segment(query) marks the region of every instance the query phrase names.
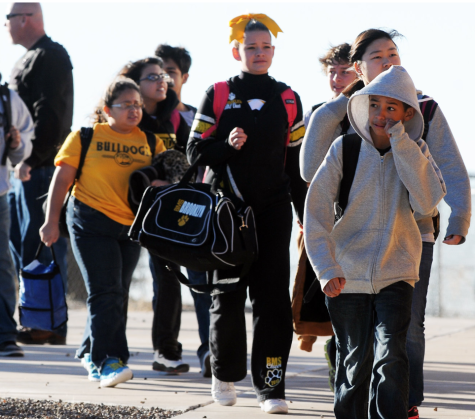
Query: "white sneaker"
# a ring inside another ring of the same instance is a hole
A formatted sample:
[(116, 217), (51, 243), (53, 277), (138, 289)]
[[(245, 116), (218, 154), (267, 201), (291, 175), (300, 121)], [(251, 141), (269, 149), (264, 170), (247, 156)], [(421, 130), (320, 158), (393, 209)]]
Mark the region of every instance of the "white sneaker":
[(212, 389), (211, 391), (213, 400), (223, 406), (233, 406), (237, 400), (236, 395), (236, 391), (234, 385), (234, 383), (230, 382), (224, 382), (217, 379), (213, 374), (212, 379)]
[(184, 363), (180, 357), (176, 360), (167, 359), (163, 354), (159, 354), (159, 350), (155, 350), (154, 355), (153, 370), (165, 372), (169, 374), (173, 374), (184, 373), (189, 371), (189, 364)]
[(265, 412), (265, 413), (274, 414), (287, 414), (288, 412), (288, 407), (286, 402), (282, 399), (268, 399), (263, 402), (260, 402), (261, 410)]

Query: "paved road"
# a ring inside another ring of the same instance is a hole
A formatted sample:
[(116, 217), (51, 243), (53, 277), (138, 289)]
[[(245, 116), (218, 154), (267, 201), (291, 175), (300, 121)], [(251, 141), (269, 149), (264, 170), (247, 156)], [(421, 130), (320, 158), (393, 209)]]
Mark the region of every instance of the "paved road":
[[(99, 389), (97, 384), (88, 381), (84, 370), (73, 354), (82, 335), (86, 314), (84, 310), (70, 310), (68, 346), (25, 346), (26, 358), (0, 358), (0, 397), (60, 400), (67, 402), (86, 402), (145, 407), (158, 407), (186, 411), (180, 418), (187, 419), (262, 418), (264, 414), (259, 409), (252, 390), (249, 376), (237, 385), (239, 403), (232, 407), (222, 407), (213, 403), (210, 394), (210, 379), (202, 378), (199, 372), (199, 364), (195, 352), (198, 346), (197, 323), (193, 312), (183, 312), (180, 339), (185, 349), (184, 360), (192, 365), (189, 373), (176, 376), (159, 375), (151, 369), (152, 355), (150, 332), (152, 312), (129, 312), (128, 331), (129, 344), (133, 355), (128, 363), (136, 376), (133, 380), (113, 388)], [(426, 400), (420, 410), (422, 419), (475, 418), (475, 319), (451, 319), (429, 318), (427, 322), (426, 391)], [(315, 344), (313, 353), (300, 352), (294, 339), (287, 376), (287, 398), (291, 401), (289, 418), (332, 418), (332, 394), (327, 387), (327, 369), (323, 354), (324, 338)], [(248, 328), (252, 324), (248, 314)]]

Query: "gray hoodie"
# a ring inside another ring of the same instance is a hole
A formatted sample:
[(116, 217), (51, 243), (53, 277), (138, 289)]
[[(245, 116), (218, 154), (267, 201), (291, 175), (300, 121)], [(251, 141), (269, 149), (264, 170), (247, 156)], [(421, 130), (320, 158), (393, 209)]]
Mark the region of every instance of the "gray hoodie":
[[(304, 223), (305, 243), (309, 258), (323, 289), (330, 279), (343, 276), (347, 281), (343, 293), (378, 293), (381, 289), (399, 281), (406, 281), (412, 284), (418, 280), (421, 246), (420, 234), (412, 209), (424, 215), (432, 216), (436, 211), (436, 207), (446, 192), (444, 181), (430, 154), (426, 143), (420, 139), (423, 131), (423, 118), (420, 112), (415, 87), (407, 72), (400, 66), (394, 66), (389, 70), (379, 75), (368, 86), (353, 95), (349, 102), (348, 109), (349, 118), (358, 135), (363, 139), (357, 167), (344, 216), (334, 226), (334, 205), (337, 201), (342, 174), (342, 137), (338, 138), (332, 145), (311, 183), (307, 197)], [(387, 96), (405, 102), (415, 109), (415, 117), (404, 125), (400, 121), (390, 129), (391, 150), (382, 156), (374, 146), (370, 135), (368, 119), (369, 95)]]
[[(451, 209), (448, 227), (444, 237), (454, 234), (462, 236), (464, 242), (470, 225), (471, 213), (471, 188), (468, 174), (452, 133), (443, 113), (439, 105), (430, 124), (426, 141), (430, 148), (431, 153), (442, 173), (447, 186), (447, 195), (444, 199)], [(340, 123), (347, 112), (348, 98), (342, 94), (318, 108), (312, 115), (303, 142), (300, 154), (300, 161), (301, 175), (307, 182), (311, 181), (332, 143), (340, 134), (341, 130)], [(416, 217), (420, 231), (425, 241), (434, 241), (427, 238), (433, 236), (433, 226), (431, 218), (418, 215)], [(419, 100), (423, 95), (419, 90), (418, 94)], [(353, 132), (351, 128), (348, 133)]]

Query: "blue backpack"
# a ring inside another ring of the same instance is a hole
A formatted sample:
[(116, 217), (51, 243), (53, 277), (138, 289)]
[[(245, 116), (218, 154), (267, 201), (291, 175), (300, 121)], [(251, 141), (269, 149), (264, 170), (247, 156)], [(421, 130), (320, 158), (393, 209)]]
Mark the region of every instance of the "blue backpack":
[(65, 292), (62, 278), (56, 260), (53, 248), (50, 248), (53, 255), (53, 260), (49, 266), (46, 266), (37, 260), (44, 245), (42, 242), (38, 249), (34, 261), (20, 271), (20, 283), (19, 302), (20, 324), (25, 327), (43, 330), (54, 331), (66, 323), (68, 319), (67, 314), (67, 308)]

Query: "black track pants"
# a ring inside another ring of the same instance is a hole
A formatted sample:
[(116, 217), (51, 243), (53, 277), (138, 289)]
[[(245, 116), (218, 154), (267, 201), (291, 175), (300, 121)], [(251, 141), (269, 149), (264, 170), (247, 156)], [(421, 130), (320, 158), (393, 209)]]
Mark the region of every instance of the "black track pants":
[[(252, 381), (259, 400), (285, 398), (285, 373), (292, 340), (292, 320), (289, 290), (290, 262), (289, 250), (292, 222), (291, 204), (281, 204), (262, 213), (256, 217), (259, 251), (259, 258), (254, 264), (249, 275), (249, 294), (253, 311), (253, 340), (251, 360)], [(246, 297), (246, 287), (232, 292), (214, 296), (211, 309), (210, 342), (213, 375), (223, 382), (236, 382), (244, 379), (247, 373), (247, 351), (244, 309)]]

